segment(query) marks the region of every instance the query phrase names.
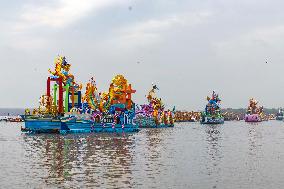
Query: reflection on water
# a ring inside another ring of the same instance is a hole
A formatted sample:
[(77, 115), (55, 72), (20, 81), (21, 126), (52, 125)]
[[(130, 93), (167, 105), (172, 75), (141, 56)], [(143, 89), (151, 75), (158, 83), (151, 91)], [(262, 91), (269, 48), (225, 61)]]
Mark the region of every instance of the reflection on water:
[(92, 134), (72, 135), (68, 135), (64, 136), (60, 135), (27, 135), (23, 135), (25, 152), (28, 157), (33, 159), (42, 173), (42, 178), (47, 185), (63, 185), (74, 186), (74, 187), (82, 185), (82, 186), (97, 187), (105, 185), (110, 187), (121, 186), (130, 187), (132, 184), (132, 175), (130, 167), (133, 158), (130, 149), (133, 148), (133, 141), (129, 135), (96, 135)]
[(197, 123), (187, 123), (177, 124), (175, 128), (159, 129), (143, 129), (139, 133), (129, 134), (70, 134), (66, 135), (46, 134), (39, 134), (35, 135), (20, 133), (21, 124), (0, 123), (0, 188), (183, 188), (284, 188), (284, 150), (283, 146), (284, 140), (284, 122), (271, 122), (260, 123), (256, 125), (243, 122), (227, 122), (223, 125), (201, 125)]
[(248, 136), (249, 142), (249, 154), (254, 158), (258, 156), (260, 151), (261, 151), (262, 144), (261, 143), (262, 135), (258, 128), (258, 124), (250, 124), (249, 126), (248, 124), (249, 130)]
[[(24, 150), (26, 154), (26, 158), (33, 158), (34, 170), (40, 170), (41, 178), (47, 186), (69, 186), (73, 187), (82, 186), (86, 186), (91, 188), (96, 187), (114, 187), (122, 186), (126, 188), (131, 188), (136, 185), (141, 186), (145, 185), (145, 178), (149, 180), (152, 184), (157, 184), (156, 176), (167, 168), (161, 164), (161, 156), (162, 148), (161, 143), (166, 134), (163, 129), (145, 129), (143, 133), (143, 137), (139, 143), (145, 146), (142, 148), (137, 148), (135, 141), (136, 134), (80, 134), (58, 135), (49, 135), (43, 134), (39, 135), (23, 134), (24, 146)], [(142, 177), (134, 181), (133, 176), (133, 172), (140, 172)]]
[(213, 188), (216, 188), (219, 181), (220, 176), (220, 171), (221, 169), (219, 165), (222, 159), (222, 153), (220, 143), (221, 138), (220, 133), (220, 127), (223, 125), (206, 125), (205, 131), (207, 135), (206, 139), (207, 145), (206, 147), (208, 155), (207, 165), (206, 170), (207, 168), (208, 174), (210, 177), (212, 174), (214, 179), (215, 177), (215, 185), (213, 185)]
[(262, 135), (260, 125), (259, 127), (258, 123), (253, 123), (248, 125), (249, 128), (248, 133), (249, 146), (248, 147), (249, 151), (248, 152), (250, 159), (249, 157), (248, 166), (249, 173), (248, 177), (249, 181), (253, 186), (254, 178), (255, 178), (257, 174), (259, 174), (258, 170), (261, 169), (261, 161), (263, 160), (262, 151)]

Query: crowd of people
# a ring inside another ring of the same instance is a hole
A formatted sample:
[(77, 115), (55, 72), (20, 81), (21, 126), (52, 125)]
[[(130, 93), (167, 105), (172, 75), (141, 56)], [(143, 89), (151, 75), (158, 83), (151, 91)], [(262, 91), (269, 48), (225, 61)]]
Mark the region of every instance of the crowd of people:
[(201, 113), (200, 112), (188, 111), (176, 111), (175, 114), (175, 122), (192, 122), (199, 121), (201, 116)]
[[(200, 121), (201, 114), (200, 112), (192, 111), (176, 111), (175, 116), (175, 122), (196, 122)], [(238, 112), (224, 111), (226, 112), (222, 112), (222, 116), (224, 116), (225, 121), (237, 121), (244, 120), (245, 113)], [(276, 115), (274, 114), (265, 114), (264, 116), (264, 120), (274, 120), (276, 119)]]

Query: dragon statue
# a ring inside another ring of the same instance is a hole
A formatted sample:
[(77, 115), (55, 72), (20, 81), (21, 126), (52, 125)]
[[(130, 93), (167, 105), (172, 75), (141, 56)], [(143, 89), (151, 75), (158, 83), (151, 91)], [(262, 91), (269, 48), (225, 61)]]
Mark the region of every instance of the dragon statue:
[(69, 73), (71, 65), (71, 64), (68, 63), (65, 56), (59, 56), (54, 60), (55, 67), (54, 71), (51, 71), (51, 69), (48, 70), (51, 75), (52, 75), (51, 78), (55, 78), (55, 79), (59, 78), (63, 78), (62, 79), (64, 86), (69, 85), (70, 87), (74, 87), (75, 91), (81, 90), (82, 86), (80, 83), (80, 85), (75, 82), (74, 75), (73, 75)]
[(94, 110), (100, 109), (101, 110), (100, 106), (100, 102), (101, 100), (100, 96), (97, 91), (96, 83), (93, 77), (92, 77), (88, 83), (87, 83), (86, 87), (85, 94), (82, 99), (83, 101), (87, 102), (90, 108)]

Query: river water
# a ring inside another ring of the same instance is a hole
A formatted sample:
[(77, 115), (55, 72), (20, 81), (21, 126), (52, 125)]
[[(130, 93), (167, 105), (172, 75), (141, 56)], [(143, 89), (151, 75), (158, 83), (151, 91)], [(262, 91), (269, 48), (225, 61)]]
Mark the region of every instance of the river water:
[(134, 134), (79, 134), (62, 135), (52, 134), (29, 134), (21, 133), (20, 128), (22, 123), (0, 123), (0, 188), (183, 188), (259, 188), (284, 188), (284, 123), (279, 121), (270, 121), (257, 124), (248, 124), (244, 122), (227, 122), (222, 125), (201, 125), (197, 123), (186, 123), (176, 124), (175, 128), (157, 129), (144, 129)]

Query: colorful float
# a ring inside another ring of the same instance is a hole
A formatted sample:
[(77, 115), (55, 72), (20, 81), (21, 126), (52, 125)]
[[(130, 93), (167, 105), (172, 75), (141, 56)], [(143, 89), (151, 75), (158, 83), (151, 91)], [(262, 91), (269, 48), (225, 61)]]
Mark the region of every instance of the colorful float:
[(83, 99), (83, 103), (82, 110), (75, 108), (71, 109), (62, 119), (62, 127), (61, 132), (135, 132), (139, 130), (137, 126), (134, 124), (133, 120), (135, 117), (135, 105), (132, 100), (132, 94), (136, 92), (128, 82), (122, 75), (116, 75), (113, 79), (110, 85), (108, 92), (100, 93), (97, 90), (96, 83), (93, 77), (87, 84), (85, 94), (82, 99)]
[(161, 99), (156, 97), (156, 92), (154, 91), (158, 90), (157, 86), (153, 85), (152, 89), (149, 92), (147, 96), (148, 104), (141, 105), (140, 107), (137, 107), (136, 114), (135, 123), (141, 128), (147, 128), (168, 127), (173, 127), (174, 125), (174, 109), (173, 111), (169, 110), (165, 110), (165, 107)]
[(207, 100), (208, 102), (206, 106), (205, 111), (201, 113), (201, 124), (223, 124), (224, 122), (224, 118), (221, 113), (220, 104), (221, 101), (218, 94), (216, 94), (213, 90), (212, 96), (211, 98), (207, 96)]
[(263, 117), (264, 117), (263, 109), (262, 105), (261, 107), (256, 106), (258, 105), (258, 101), (257, 101), (253, 98), (252, 97), (249, 101), (249, 105), (247, 109), (247, 112), (245, 116), (245, 121), (248, 122), (261, 122)]
[(31, 111), (27, 109), (22, 117), (25, 122), (25, 125), (22, 131), (37, 132), (58, 132), (62, 133), (73, 132), (135, 132), (139, 129), (132, 123), (135, 116), (135, 105), (132, 100), (131, 95), (136, 92), (122, 75), (117, 75), (111, 82), (108, 92), (102, 93), (97, 92), (96, 84), (93, 78), (87, 83), (85, 95), (83, 97), (81, 92), (82, 86), (75, 82), (73, 75), (69, 73), (71, 65), (67, 62), (65, 57), (60, 56), (55, 59), (55, 71), (48, 70), (51, 75), (47, 78), (47, 87), (46, 94), (42, 95), (40, 99), (40, 104), (38, 108)]
[(47, 79), (46, 93), (40, 97), (39, 103), (39, 107), (31, 111), (27, 109), (22, 117), (25, 122), (25, 127), (21, 129), (24, 131), (37, 132), (59, 132), (61, 129), (61, 122), (60, 118), (73, 107), (81, 107), (81, 86), (76, 83), (73, 75), (69, 73), (71, 65), (67, 63), (66, 58), (62, 56), (58, 56), (54, 61), (55, 67), (54, 71), (49, 70), (50, 75)]

